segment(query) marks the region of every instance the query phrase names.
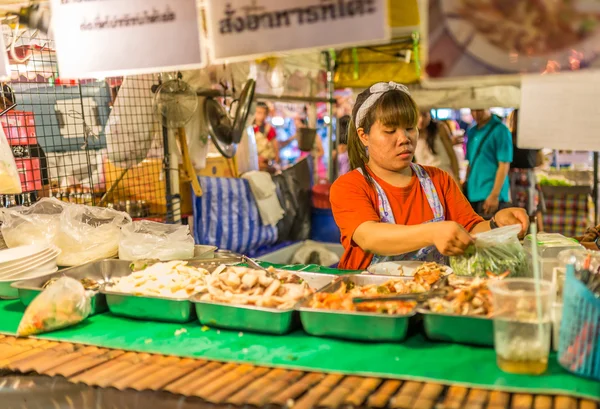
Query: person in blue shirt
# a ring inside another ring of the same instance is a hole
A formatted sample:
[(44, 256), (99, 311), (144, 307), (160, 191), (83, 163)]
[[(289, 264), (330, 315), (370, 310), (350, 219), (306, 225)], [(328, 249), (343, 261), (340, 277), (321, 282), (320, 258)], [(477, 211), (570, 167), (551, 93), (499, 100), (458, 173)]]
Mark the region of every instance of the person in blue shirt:
[(510, 130), (503, 124), (501, 119), (487, 110), (472, 110), (472, 115), (476, 123), (467, 133), (468, 140), (467, 145), (467, 159), (469, 163), (466, 185), (466, 194), (475, 211), (486, 219), (490, 219), (499, 210), (510, 207), (510, 185), (508, 175), (513, 156), (513, 144)]

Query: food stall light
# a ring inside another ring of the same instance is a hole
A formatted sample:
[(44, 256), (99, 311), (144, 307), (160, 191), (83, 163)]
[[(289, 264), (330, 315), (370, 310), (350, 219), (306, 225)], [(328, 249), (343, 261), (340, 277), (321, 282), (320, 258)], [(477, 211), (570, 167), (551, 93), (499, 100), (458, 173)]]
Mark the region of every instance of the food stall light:
[(283, 126), (285, 122), (285, 120), (284, 118), (279, 116), (276, 116), (271, 119), (271, 121), (272, 125), (277, 127), (278, 126)]
[(329, 116), (324, 116), (324, 118), (323, 119), (325, 124), (330, 124), (331, 120)]

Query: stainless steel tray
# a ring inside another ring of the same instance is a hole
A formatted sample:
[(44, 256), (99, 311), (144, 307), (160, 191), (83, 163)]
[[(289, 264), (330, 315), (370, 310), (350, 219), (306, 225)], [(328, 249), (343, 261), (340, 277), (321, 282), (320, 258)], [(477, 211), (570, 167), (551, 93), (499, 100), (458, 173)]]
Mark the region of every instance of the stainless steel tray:
[[(119, 277), (130, 274), (129, 262), (113, 259), (91, 262), (83, 265), (69, 268), (44, 276), (25, 280), (14, 283), (13, 287), (17, 289), (19, 298), (24, 305), (28, 306), (42, 290), (43, 285), (51, 278), (67, 276), (76, 279), (90, 278), (98, 281), (101, 285), (109, 281), (115, 277)], [(91, 304), (91, 315), (97, 314), (107, 311), (107, 305), (105, 296), (99, 292), (92, 297)]]
[[(273, 334), (285, 334), (298, 327), (297, 313), (293, 309), (283, 310), (245, 305), (238, 305), (209, 301), (203, 301), (198, 298), (203, 294), (196, 294), (190, 299), (195, 305), (196, 313), (201, 324), (216, 327), (235, 330), (241, 330)], [(289, 271), (303, 279), (311, 287), (318, 290), (330, 284), (337, 276), (315, 273)]]
[[(192, 304), (189, 299), (174, 299), (170, 298), (141, 295), (137, 295), (112, 291), (109, 286), (104, 286), (100, 292), (106, 296), (108, 308), (112, 314), (126, 317), (145, 320), (172, 322), (181, 323), (190, 321), (195, 318), (195, 312)], [(188, 260), (188, 265), (203, 268), (211, 272), (222, 264), (236, 264), (240, 262), (240, 258), (233, 258), (229, 259), (199, 260)], [(127, 270), (127, 274), (121, 274), (121, 276), (131, 274), (129, 261), (114, 260), (124, 264), (115, 264), (115, 269)]]
[(435, 313), (425, 308), (417, 308), (417, 313), (422, 316), (425, 334), (429, 339), (433, 340), (465, 344), (488, 346), (494, 346), (494, 340), (493, 319), (485, 317)]
[[(300, 312), (301, 323), (305, 331), (311, 335), (366, 341), (403, 341), (406, 337), (408, 332), (410, 319), (414, 316), (415, 312), (405, 315), (393, 315), (359, 312), (349, 312), (309, 308), (313, 296), (309, 296), (296, 307)], [(379, 275), (357, 275), (344, 275), (320, 291), (330, 293), (339, 289), (342, 283), (353, 282), (358, 285), (381, 284), (391, 279), (412, 280), (412, 277), (394, 277)]]

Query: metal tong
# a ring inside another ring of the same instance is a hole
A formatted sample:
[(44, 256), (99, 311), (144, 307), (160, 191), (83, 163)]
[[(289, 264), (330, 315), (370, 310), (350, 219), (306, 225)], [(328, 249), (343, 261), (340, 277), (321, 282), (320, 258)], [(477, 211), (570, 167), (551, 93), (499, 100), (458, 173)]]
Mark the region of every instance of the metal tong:
[(352, 300), (354, 304), (372, 302), (407, 301), (415, 301), (419, 303), (423, 302), (433, 297), (442, 296), (446, 294), (444, 287), (446, 287), (448, 282), (448, 276), (442, 276), (430, 289), (429, 291), (423, 293), (401, 294), (385, 296), (365, 297), (354, 297)]
[(249, 266), (254, 269), (259, 270), (265, 271), (268, 277), (274, 278), (278, 278), (277, 275), (265, 268), (261, 266), (253, 259), (247, 256), (243, 255), (242, 258), (242, 262), (246, 263)]

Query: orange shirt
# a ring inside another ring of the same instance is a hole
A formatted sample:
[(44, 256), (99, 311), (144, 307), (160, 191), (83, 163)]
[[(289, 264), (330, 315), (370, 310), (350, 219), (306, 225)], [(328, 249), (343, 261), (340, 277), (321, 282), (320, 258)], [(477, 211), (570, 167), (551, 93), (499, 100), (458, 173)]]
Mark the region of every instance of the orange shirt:
[[(380, 221), (378, 206), (378, 199), (376, 191), (358, 170), (354, 170), (338, 178), (331, 187), (330, 198), (334, 218), (341, 232), (341, 242), (344, 248), (344, 253), (339, 264), (340, 269), (366, 269), (371, 262), (373, 255), (362, 250), (352, 239), (355, 230), (363, 223), (369, 221)], [(414, 225), (423, 223), (433, 219), (433, 214), (424, 191), (417, 177), (414, 173), (409, 185), (401, 188), (390, 185), (369, 171), (371, 175), (383, 189), (389, 201), (396, 223), (402, 225)], [(444, 210), (445, 220), (454, 221), (464, 226), (468, 232), (476, 225), (484, 220), (476, 214), (456, 183), (449, 174), (437, 168), (424, 166), (435, 187)]]

